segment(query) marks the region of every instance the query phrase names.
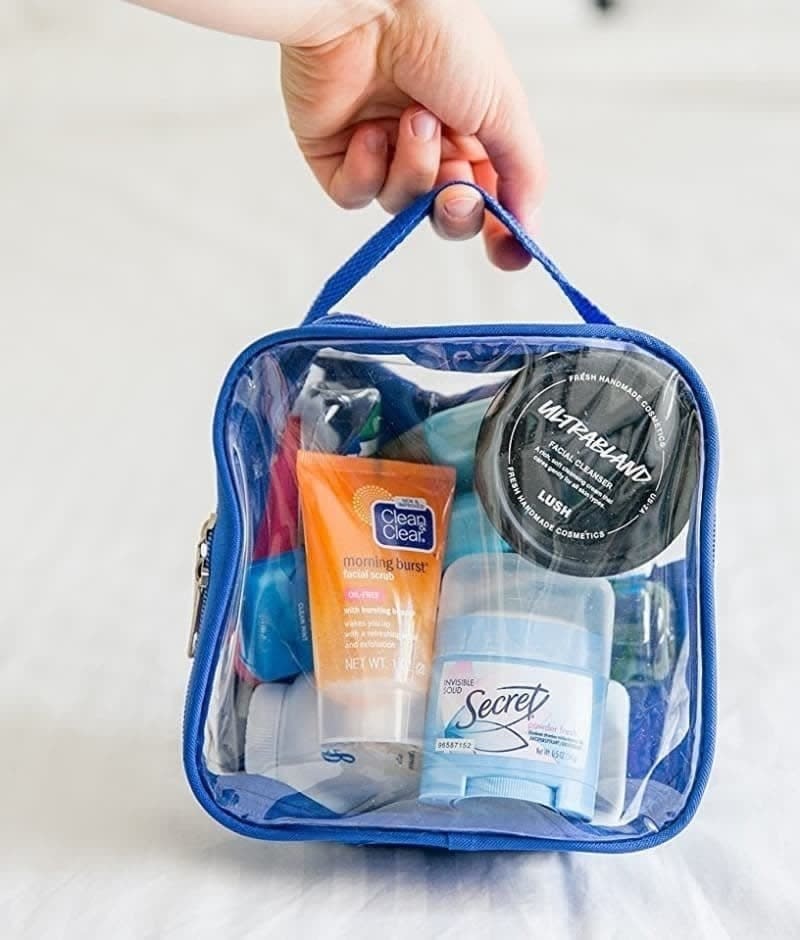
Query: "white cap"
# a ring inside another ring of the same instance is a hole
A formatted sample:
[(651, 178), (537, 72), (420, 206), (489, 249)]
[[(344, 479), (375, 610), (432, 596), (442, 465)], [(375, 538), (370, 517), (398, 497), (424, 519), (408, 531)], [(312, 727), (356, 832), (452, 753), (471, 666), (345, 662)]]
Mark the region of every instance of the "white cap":
[(288, 685), (277, 683), (265, 683), (258, 686), (253, 692), (250, 703), (245, 735), (245, 767), (248, 772), (268, 776), (273, 774), (278, 765), (278, 751), (281, 719)]
[[(247, 773), (270, 777), (287, 785), (334, 812), (344, 814), (364, 811), (416, 796), (419, 780), (419, 753), (407, 747), (377, 742), (351, 743), (346, 747), (325, 748), (327, 759), (320, 750), (317, 715), (317, 694), (312, 682), (301, 676), (293, 684), (265, 683), (255, 689), (251, 698), (245, 735), (245, 769)], [(335, 761), (330, 759), (333, 749), (337, 752)]]
[(320, 760), (316, 718), (316, 697), (313, 683), (300, 676), (293, 684), (275, 683), (264, 683), (255, 688), (251, 697), (245, 735), (245, 768), (247, 772), (279, 778), (280, 767), (288, 765)]
[(399, 685), (395, 680), (367, 680), (355, 682), (328, 683), (319, 693), (319, 723), (320, 739), (323, 745), (349, 743), (394, 744), (421, 748), (424, 734), (426, 694), (416, 688)]

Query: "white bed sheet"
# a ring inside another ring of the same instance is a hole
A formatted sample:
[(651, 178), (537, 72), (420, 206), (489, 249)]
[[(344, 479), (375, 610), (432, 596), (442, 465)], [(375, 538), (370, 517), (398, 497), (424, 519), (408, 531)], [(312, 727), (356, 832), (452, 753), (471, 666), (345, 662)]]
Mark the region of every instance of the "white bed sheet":
[[(655, 851), (626, 857), (449, 855), (425, 851), (250, 843), (221, 829), (196, 806), (182, 777), (179, 744), (194, 539), (215, 498), (208, 426), (218, 386), (231, 359), (256, 335), (297, 321), (324, 276), (381, 220), (377, 209), (348, 217), (324, 201), (295, 154), (282, 115), (272, 49), (203, 33), (119, 5), (7, 0), (0, 13), (0, 402), (2, 410), (2, 508), (0, 638), (0, 936), (12, 938), (398, 937), (800, 937), (798, 833), (798, 581), (797, 304), (794, 286), (800, 240), (798, 14), (790, 4), (664, 2), (631, 2), (615, 26), (550, 3), (536, 18), (517, 0), (492, 5), (534, 99), (553, 175), (541, 221), (541, 240), (579, 285), (620, 320), (663, 335), (696, 362), (716, 397), (724, 441), (719, 538), (719, 748), (710, 788), (695, 822), (677, 840)], [(352, 308), (398, 324), (419, 311), (432, 320), (568, 318), (565, 306), (541, 275), (503, 277), (480, 260), (478, 245), (445, 246), (423, 231), (352, 300)]]

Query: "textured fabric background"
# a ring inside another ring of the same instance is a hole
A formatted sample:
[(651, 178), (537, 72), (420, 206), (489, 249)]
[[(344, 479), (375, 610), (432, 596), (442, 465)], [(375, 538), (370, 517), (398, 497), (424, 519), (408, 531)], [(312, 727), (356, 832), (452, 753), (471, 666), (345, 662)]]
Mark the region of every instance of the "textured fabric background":
[[(794, 293), (800, 237), (797, 2), (626, 0), (618, 16), (602, 23), (575, 0), (487, 2), (526, 82), (544, 137), (551, 175), (539, 238), (577, 284), (618, 320), (660, 334), (692, 358), (714, 392), (723, 433), (718, 582), (721, 691), (718, 758), (707, 797), (693, 825), (675, 843), (630, 857), (458, 856), (412, 851), (248, 843), (219, 828), (197, 808), (182, 777), (179, 744), (194, 541), (215, 499), (208, 427), (217, 390), (229, 362), (254, 336), (298, 321), (325, 275), (382, 220), (378, 209), (348, 216), (324, 200), (294, 151), (281, 109), (275, 49), (202, 32), (126, 6), (81, 0), (4, 0), (0, 5), (0, 376), (2, 513), (0, 635), (0, 933), (9, 938), (383, 937), (787, 938), (800, 936), (798, 837), (798, 581), (797, 304)], [(504, 277), (483, 263), (478, 245), (444, 245), (424, 230), (353, 296), (349, 308), (386, 321), (568, 320), (568, 307), (539, 272)]]

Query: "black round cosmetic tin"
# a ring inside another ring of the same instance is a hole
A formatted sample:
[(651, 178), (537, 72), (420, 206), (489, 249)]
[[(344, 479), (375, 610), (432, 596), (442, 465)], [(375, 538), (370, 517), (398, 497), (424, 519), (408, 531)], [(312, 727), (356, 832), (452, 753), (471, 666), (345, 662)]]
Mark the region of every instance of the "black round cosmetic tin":
[(700, 421), (693, 394), (678, 370), (662, 360), (634, 348), (585, 347), (580, 349), (550, 352), (534, 358), (497, 393), (482, 423), (476, 450), (475, 485), (490, 521), (515, 551), (548, 568), (576, 576), (608, 576), (631, 570), (658, 556), (686, 527), (697, 492), (701, 461)]

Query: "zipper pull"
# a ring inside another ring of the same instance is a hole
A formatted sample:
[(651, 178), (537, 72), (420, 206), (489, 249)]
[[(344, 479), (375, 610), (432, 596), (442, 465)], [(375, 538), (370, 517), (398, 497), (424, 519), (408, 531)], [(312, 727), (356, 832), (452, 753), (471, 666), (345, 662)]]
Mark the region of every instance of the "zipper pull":
[(206, 595), (210, 574), (210, 551), (217, 515), (212, 513), (204, 523), (196, 550), (194, 596), (193, 612), (187, 650), (187, 654), (190, 659), (194, 657), (202, 616), (204, 611)]

